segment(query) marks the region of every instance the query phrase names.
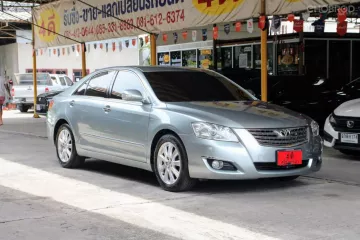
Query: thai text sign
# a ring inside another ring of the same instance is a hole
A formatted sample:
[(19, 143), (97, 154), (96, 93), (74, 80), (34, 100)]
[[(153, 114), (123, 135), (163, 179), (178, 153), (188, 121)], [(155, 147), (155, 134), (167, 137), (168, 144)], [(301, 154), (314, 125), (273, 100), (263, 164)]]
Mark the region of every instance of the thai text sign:
[[(138, 27), (148, 32), (157, 33), (197, 27), (222, 22), (229, 22), (246, 19), (254, 17), (258, 17), (259, 12), (260, 0), (101, 0), (83, 0), (94, 8), (75, 0), (62, 0), (60, 1), (44, 5), (34, 9), (34, 21), (39, 25), (45, 28), (69, 37), (80, 42), (85, 42), (143, 34), (145, 32), (135, 28)], [(284, 14), (316, 7), (316, 6), (345, 3), (345, 0), (267, 0), (267, 15)], [(43, 29), (36, 27), (35, 36), (36, 48), (73, 44), (75, 42)], [(120, 21), (111, 16), (114, 16), (124, 21)], [(346, 0), (347, 3), (356, 1)]]

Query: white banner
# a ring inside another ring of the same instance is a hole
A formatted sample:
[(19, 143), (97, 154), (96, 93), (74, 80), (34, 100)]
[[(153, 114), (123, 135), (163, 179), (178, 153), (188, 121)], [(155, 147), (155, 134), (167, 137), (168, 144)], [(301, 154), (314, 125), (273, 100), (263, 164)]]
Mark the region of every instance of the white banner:
[[(237, 21), (257, 17), (260, 11), (260, 0), (101, 0), (83, 0), (87, 3), (96, 7), (91, 7), (76, 0), (62, 0), (35, 8), (34, 21), (41, 26), (81, 42), (95, 41), (126, 36), (133, 36), (142, 34), (145, 32), (133, 27), (136, 26), (148, 32), (157, 33), (184, 29), (208, 25), (216, 23)], [(267, 0), (267, 15), (281, 14), (314, 9), (318, 9), (325, 6), (347, 4), (355, 2), (360, 2), (360, 0)], [(40, 28), (36, 27), (36, 34), (35, 38), (36, 48), (73, 44), (75, 42)], [(126, 22), (120, 21), (110, 16), (112, 15)]]

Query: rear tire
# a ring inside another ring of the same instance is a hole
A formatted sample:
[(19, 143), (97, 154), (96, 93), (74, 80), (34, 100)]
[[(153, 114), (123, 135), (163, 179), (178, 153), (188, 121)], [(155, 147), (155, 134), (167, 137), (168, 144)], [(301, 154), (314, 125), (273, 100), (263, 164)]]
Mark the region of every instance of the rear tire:
[(28, 112), (28, 111), (30, 107), (24, 105), (20, 105), (19, 108), (19, 109), (21, 113), (25, 113)]
[(346, 150), (340, 150), (340, 152), (346, 155), (351, 156), (360, 156), (360, 151)]
[(56, 151), (59, 162), (63, 168), (77, 168), (81, 167), (84, 163), (85, 162), (85, 158), (78, 155), (76, 149), (74, 137), (72, 132), (68, 124), (63, 124), (59, 129), (56, 136)]
[(190, 178), (188, 167), (188, 160), (185, 147), (177, 137), (171, 134), (167, 134), (160, 138), (158, 142), (153, 155), (154, 159), (154, 170), (158, 181), (160, 185), (164, 190), (172, 192), (176, 192), (187, 191), (194, 187), (198, 180)]

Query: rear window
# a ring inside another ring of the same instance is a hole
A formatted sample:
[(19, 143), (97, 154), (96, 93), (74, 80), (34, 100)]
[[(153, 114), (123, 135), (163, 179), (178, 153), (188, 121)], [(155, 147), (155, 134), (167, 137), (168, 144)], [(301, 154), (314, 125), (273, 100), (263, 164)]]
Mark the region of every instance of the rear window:
[(197, 71), (176, 71), (172, 72), (168, 71), (162, 72), (145, 72), (144, 74), (155, 93), (160, 101), (167, 102), (213, 101), (246, 101), (253, 100), (252, 96), (248, 95), (245, 91), (224, 77), (220, 75), (209, 72)]
[[(33, 74), (23, 74), (19, 75), (19, 85), (32, 85), (33, 83)], [(52, 83), (48, 74), (39, 74), (38, 72), (37, 77), (37, 85), (52, 85)]]

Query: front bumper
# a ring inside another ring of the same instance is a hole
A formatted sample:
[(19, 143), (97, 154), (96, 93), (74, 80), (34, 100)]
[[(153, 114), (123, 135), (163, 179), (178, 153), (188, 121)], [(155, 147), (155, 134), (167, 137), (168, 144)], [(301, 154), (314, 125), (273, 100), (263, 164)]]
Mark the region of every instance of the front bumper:
[[(304, 175), (320, 170), (322, 163), (323, 142), (321, 137), (312, 137), (308, 143), (292, 148), (302, 150), (303, 154), (303, 165), (289, 168), (279, 168), (276, 164), (276, 151), (281, 150), (291, 150), (287, 148), (264, 147), (260, 145), (252, 135), (246, 129), (239, 129), (235, 131), (242, 141), (238, 143), (215, 141), (197, 138), (195, 135), (181, 135), (181, 138), (186, 148), (188, 156), (189, 169), (190, 177), (201, 179), (223, 179), (227, 180), (244, 179), (254, 179), (267, 178), (282, 177), (298, 175)], [(222, 170), (216, 170), (211, 167), (208, 161), (208, 159), (225, 161), (236, 167), (236, 171)]]

